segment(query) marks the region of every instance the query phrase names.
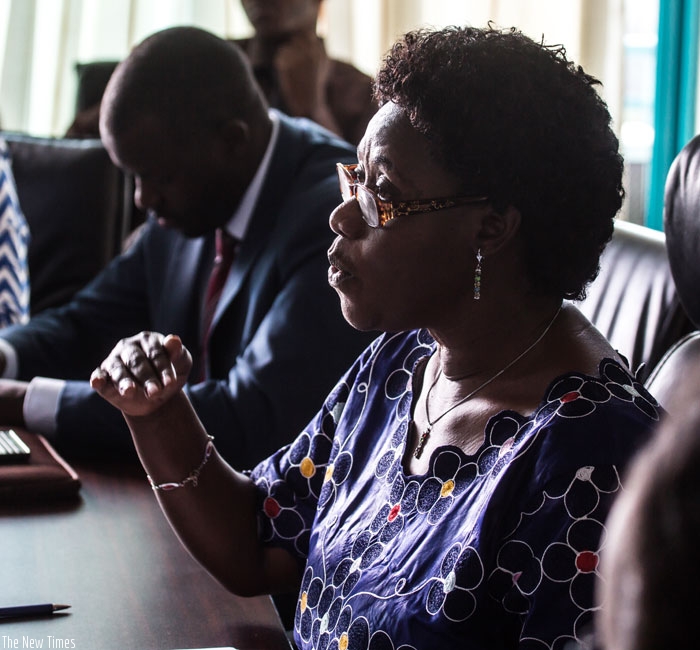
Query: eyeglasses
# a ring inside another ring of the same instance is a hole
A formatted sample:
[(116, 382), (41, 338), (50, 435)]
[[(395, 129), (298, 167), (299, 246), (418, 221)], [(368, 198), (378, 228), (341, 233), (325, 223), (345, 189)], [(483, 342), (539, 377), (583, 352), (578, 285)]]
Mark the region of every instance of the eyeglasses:
[(374, 191), (358, 182), (357, 164), (346, 165), (341, 163), (336, 163), (342, 197), (345, 202), (355, 197), (359, 204), (363, 218), (370, 227), (377, 228), (382, 227), (389, 221), (399, 217), (442, 210), (456, 206), (488, 201), (488, 197), (482, 196), (458, 196), (397, 202), (381, 200)]

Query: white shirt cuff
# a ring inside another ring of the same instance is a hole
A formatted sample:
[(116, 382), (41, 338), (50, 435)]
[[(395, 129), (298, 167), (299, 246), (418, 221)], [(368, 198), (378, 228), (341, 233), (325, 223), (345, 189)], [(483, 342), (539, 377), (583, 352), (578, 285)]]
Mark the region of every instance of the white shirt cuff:
[(60, 396), (66, 382), (62, 380), (40, 377), (36, 377), (29, 382), (23, 404), (23, 412), (25, 423), (28, 429), (42, 433), (49, 437), (56, 432), (57, 424), (57, 414)]
[(18, 356), (13, 346), (4, 339), (0, 338), (0, 352), (5, 356), (5, 368), (1, 376), (3, 378), (8, 378), (13, 379), (17, 377), (18, 373)]

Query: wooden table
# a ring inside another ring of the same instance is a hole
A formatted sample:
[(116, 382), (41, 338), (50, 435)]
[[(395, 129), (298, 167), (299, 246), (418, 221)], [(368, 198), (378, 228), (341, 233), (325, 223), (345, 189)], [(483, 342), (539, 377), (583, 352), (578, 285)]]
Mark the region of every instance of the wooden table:
[(93, 466), (73, 465), (83, 481), (79, 500), (63, 505), (0, 508), (0, 606), (51, 602), (71, 604), (70, 613), (29, 619), (0, 620), (0, 648), (71, 648), (77, 650), (165, 650), (230, 646), (244, 650), (289, 650), (290, 646), (270, 598), (238, 598), (227, 591), (192, 559), (171, 530), (159, 508), (141, 469), (135, 465)]

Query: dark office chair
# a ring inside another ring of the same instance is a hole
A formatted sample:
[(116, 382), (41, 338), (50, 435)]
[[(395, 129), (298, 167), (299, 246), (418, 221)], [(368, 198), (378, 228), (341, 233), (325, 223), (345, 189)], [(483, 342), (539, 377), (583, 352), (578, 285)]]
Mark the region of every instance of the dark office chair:
[(76, 63), (75, 68), (77, 79), (76, 113), (86, 110), (100, 103), (105, 89), (112, 74), (119, 62), (117, 61), (92, 61), (94, 62)]
[(576, 305), (629, 362), (631, 370), (638, 372), (638, 379), (643, 382), (654, 367), (673, 344), (694, 328), (680, 302), (669, 263), (664, 233), (645, 227), (617, 220), (613, 237), (601, 256), (599, 275), (589, 288), (586, 299)]
[(654, 369), (646, 383), (647, 387), (663, 406), (670, 404), (677, 386), (684, 380), (684, 370), (691, 364), (700, 364), (700, 284), (700, 262), (698, 257), (700, 252), (700, 136), (696, 136), (683, 149), (676, 158), (668, 174), (665, 190), (664, 221), (670, 266), (681, 303), (696, 329), (677, 342), (664, 356)]
[(99, 140), (76, 140), (57, 138), (41, 138), (22, 134), (3, 132), (3, 136), (9, 146), (19, 199), (30, 229), (29, 263), (31, 290), (31, 313), (35, 314), (47, 308), (63, 304), (88, 282), (120, 251), (131, 222), (132, 192), (131, 182), (113, 164)]

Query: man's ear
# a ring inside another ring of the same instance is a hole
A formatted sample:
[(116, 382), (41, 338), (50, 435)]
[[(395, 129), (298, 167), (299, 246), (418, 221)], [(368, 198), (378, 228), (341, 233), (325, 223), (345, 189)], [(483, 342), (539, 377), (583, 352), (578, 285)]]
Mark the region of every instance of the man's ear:
[(511, 243), (515, 238), (520, 228), (521, 222), (521, 215), (518, 209), (510, 204), (504, 211), (491, 210), (482, 216), (480, 227), (476, 233), (475, 246), (486, 256), (492, 255)]
[(249, 144), (251, 138), (249, 125), (245, 122), (239, 119), (233, 118), (227, 118), (221, 125), (219, 129), (219, 136), (228, 149), (235, 153), (240, 153), (242, 149), (246, 148)]

